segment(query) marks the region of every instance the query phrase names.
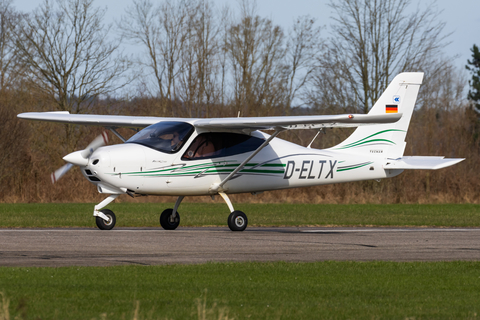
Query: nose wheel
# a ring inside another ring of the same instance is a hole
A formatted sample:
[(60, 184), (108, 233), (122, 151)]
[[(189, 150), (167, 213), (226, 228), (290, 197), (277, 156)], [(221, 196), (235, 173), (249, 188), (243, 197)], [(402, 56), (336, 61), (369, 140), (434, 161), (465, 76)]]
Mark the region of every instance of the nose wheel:
[(244, 212), (236, 210), (231, 213), (228, 218), (228, 225), (231, 231), (243, 231), (246, 229), (248, 222), (247, 216)]
[(110, 230), (114, 228), (116, 221), (116, 217), (113, 211), (112, 211), (108, 209), (104, 209), (100, 211), (100, 212), (104, 214), (108, 219), (109, 220), (104, 220), (102, 217), (96, 216), (96, 221), (97, 227), (101, 230)]

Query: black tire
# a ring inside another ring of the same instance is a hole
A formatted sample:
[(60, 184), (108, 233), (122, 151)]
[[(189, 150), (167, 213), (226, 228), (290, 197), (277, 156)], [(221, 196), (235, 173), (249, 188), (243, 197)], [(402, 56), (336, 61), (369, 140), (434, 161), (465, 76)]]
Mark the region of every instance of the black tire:
[(96, 216), (96, 221), (97, 227), (101, 230), (109, 230), (113, 229), (116, 223), (116, 217), (113, 211), (112, 211), (108, 209), (104, 209), (99, 212), (101, 212), (107, 216), (110, 220), (106, 221), (100, 217)]
[(228, 220), (228, 225), (231, 231), (244, 231), (246, 228), (248, 224), (248, 220), (246, 214), (241, 211), (234, 211), (229, 215)]
[(178, 211), (177, 210), (176, 215), (174, 221), (170, 221), (172, 220), (170, 218), (173, 213), (173, 209), (165, 209), (160, 216), (160, 223), (162, 227), (166, 230), (174, 230), (179, 226), (180, 222), (180, 216)]

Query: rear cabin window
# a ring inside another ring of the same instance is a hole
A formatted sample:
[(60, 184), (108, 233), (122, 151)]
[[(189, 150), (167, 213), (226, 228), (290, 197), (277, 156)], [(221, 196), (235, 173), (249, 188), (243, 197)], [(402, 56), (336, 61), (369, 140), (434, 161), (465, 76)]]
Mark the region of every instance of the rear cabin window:
[(197, 136), (180, 159), (185, 160), (197, 160), (201, 159), (225, 157), (253, 151), (257, 149), (264, 141), (263, 139), (242, 134), (213, 132), (214, 133), (203, 133)]

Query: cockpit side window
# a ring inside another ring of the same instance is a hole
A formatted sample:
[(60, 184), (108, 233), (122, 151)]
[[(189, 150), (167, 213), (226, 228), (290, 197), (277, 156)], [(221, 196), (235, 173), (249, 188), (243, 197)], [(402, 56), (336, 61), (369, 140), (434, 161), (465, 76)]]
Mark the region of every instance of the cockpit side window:
[(179, 151), (194, 131), (194, 127), (188, 123), (171, 121), (163, 121), (145, 128), (130, 138), (126, 143), (135, 143), (143, 145), (165, 153), (175, 153)]
[(234, 155), (254, 151), (265, 141), (262, 139), (242, 134), (218, 132), (210, 132), (208, 133), (203, 133), (197, 136), (180, 159), (185, 160), (197, 160), (211, 158), (227, 157)]

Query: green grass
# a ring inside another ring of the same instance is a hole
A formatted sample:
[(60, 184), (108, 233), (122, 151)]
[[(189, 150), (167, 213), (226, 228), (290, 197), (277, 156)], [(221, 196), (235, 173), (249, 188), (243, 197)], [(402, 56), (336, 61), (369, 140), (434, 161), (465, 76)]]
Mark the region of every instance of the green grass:
[[(480, 226), (480, 205), (470, 204), (434, 204), (422, 205), (408, 204), (372, 205), (368, 204), (356, 205), (277, 204), (236, 204), (235, 209), (244, 211), (248, 217), (250, 226), (323, 226), (327, 225), (348, 226), (437, 226), (476, 227)], [(0, 204), (0, 228), (33, 227), (95, 227), (93, 215), (94, 204)], [(159, 215), (165, 208), (172, 208), (174, 204), (164, 203), (121, 203), (107, 206), (117, 214), (117, 227), (159, 227)], [(182, 203), (179, 209), (181, 216), (181, 226), (226, 226), (228, 214), (228, 209), (226, 205), (221, 203)]]
[[(480, 309), (480, 262), (397, 263), (393, 262), (330, 262), (312, 263), (212, 263), (197, 265), (44, 268), (14, 268), (0, 267), (0, 319), (208, 319), (225, 320), (230, 319), (475, 319)], [(350, 226), (441, 226), (480, 227), (480, 206), (468, 204), (440, 205), (323, 205), (301, 204), (237, 204), (236, 209), (247, 212), (250, 225), (275, 226), (339, 225)], [(93, 204), (0, 204), (0, 227), (94, 227)], [(185, 203), (180, 206), (181, 226), (226, 226), (227, 208), (225, 204)], [(117, 226), (158, 226), (158, 216), (162, 210), (174, 204), (144, 204), (122, 203), (108, 206), (117, 213)]]
[(232, 319), (474, 319), (480, 309), (480, 262), (401, 263), (389, 262), (339, 262), (293, 263), (276, 262), (272, 263), (212, 263), (200, 265), (145, 266), (41, 268), (0, 268), (0, 289), (10, 301), (9, 312), (12, 320), (16, 315), (21, 319), (201, 319), (204, 311), (207, 319), (219, 319), (219, 312)]

